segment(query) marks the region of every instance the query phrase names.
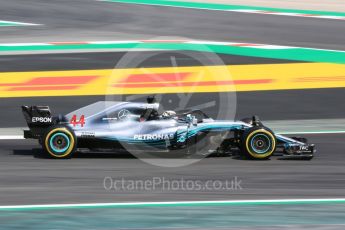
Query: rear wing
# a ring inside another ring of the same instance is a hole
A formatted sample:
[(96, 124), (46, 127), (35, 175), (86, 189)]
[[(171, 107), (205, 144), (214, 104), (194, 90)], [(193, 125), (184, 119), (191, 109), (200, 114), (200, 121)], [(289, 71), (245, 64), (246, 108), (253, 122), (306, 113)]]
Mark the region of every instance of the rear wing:
[(53, 121), (49, 107), (50, 106), (22, 106), (22, 111), (26, 121), (29, 127), (44, 126), (45, 126), (53, 124)]
[(50, 111), (49, 106), (22, 106), (22, 111), (28, 126), (30, 130), (25, 130), (24, 133), (24, 138), (38, 138), (43, 135), (47, 127), (48, 127), (54, 124), (54, 120), (52, 116)]

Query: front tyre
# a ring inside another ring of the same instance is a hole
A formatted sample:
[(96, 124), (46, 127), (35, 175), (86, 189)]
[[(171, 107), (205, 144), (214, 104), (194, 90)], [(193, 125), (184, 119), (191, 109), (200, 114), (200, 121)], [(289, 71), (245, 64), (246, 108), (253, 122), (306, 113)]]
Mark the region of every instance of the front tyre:
[(47, 131), (43, 139), (43, 147), (45, 151), (48, 155), (49, 156), (53, 158), (60, 159), (71, 158), (76, 148), (76, 137), (73, 131), (67, 127), (63, 126), (53, 126)]
[(272, 131), (263, 127), (253, 127), (244, 131), (242, 138), (241, 145), (241, 149), (244, 156), (250, 159), (256, 159), (260, 160), (269, 159), (273, 154), (276, 148), (276, 140), (275, 136)]

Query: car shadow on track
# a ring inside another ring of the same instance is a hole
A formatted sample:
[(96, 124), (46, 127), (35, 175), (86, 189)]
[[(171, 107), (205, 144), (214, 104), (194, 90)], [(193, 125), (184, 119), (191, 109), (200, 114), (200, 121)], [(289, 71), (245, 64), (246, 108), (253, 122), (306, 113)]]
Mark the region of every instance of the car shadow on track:
[[(126, 159), (133, 159), (138, 158), (132, 154), (128, 152), (123, 151), (124, 152), (76, 152), (73, 156), (73, 158), (91, 158), (89, 159), (96, 158), (111, 158), (115, 159), (119, 158)], [(45, 154), (44, 153), (42, 149), (38, 148), (34, 148), (30, 149), (14, 149), (13, 151), (13, 155), (28, 156), (32, 156), (35, 158), (46, 159), (50, 159), (50, 157)], [(237, 153), (235, 154), (223, 154), (213, 153), (209, 155), (205, 158), (222, 158), (224, 157), (234, 159), (232, 160), (248, 161), (248, 159), (241, 155)], [(293, 158), (288, 158), (280, 156), (275, 156), (270, 159), (264, 160), (259, 160), (262, 161), (269, 161), (273, 158), (276, 160), (288, 161), (303, 160), (309, 160), (311, 159)], [(172, 156), (166, 157), (166, 156), (163, 158), (167, 158), (176, 159), (176, 157), (170, 157)]]
[[(131, 158), (135, 158), (134, 156), (129, 153), (98, 153), (100, 152), (94, 153), (95, 152), (79, 153), (78, 152), (73, 155), (73, 158), (126, 158), (130, 159)], [(19, 150), (13, 150), (13, 155), (29, 156), (33, 156), (34, 158), (45, 159), (50, 159), (50, 157), (45, 154), (44, 154), (43, 150), (38, 148), (33, 148), (35, 149)]]
[[(128, 152), (116, 152), (118, 153), (110, 152), (76, 152), (73, 156), (73, 158), (114, 158), (133, 159), (138, 158), (132, 154)], [(13, 155), (27, 156), (31, 156), (35, 158), (44, 159), (50, 159), (50, 157), (45, 154), (42, 149), (38, 148), (33, 148), (31, 149), (14, 149), (13, 151)], [(209, 155), (208, 154), (207, 158), (222, 158), (224, 157), (229, 158), (229, 157), (236, 160), (249, 160), (245, 158), (238, 155), (220, 154), (213, 153)], [(178, 157), (169, 156), (164, 158), (170, 158), (175, 159)]]

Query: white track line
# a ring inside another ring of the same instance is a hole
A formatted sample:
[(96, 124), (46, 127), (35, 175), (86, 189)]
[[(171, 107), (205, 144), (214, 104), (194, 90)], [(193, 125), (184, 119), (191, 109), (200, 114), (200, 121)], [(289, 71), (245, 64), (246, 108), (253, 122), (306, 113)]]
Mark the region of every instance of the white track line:
[(210, 41), (188, 40), (171, 41), (167, 40), (165, 41), (145, 40), (119, 40), (115, 41), (88, 41), (66, 42), (49, 42), (27, 43), (0, 43), (0, 47), (19, 47), (30, 46), (52, 46), (75, 45), (86, 45), (90, 44), (97, 45), (109, 45), (132, 44), (138, 44), (146, 43), (150, 44), (150, 43), (154, 44), (156, 43), (160, 44), (165, 43), (179, 43), (183, 44), (206, 45), (212, 45), (242, 47), (247, 48), (262, 49), (273, 50), (296, 49), (303, 49), (314, 50), (327, 51), (338, 52), (342, 53), (345, 52), (344, 50), (335, 50), (314, 48), (304, 47), (284, 46), (280, 45), (268, 44), (253, 43), (247, 42), (236, 42), (226, 41), (228, 42), (220, 41)]
[(209, 201), (184, 201), (162, 202), (135, 202), (113, 203), (90, 203), (68, 204), (53, 204), (31, 205), (16, 205), (0, 206), (0, 210), (11, 209), (23, 209), (46, 208), (81, 208), (104, 207), (119, 207), (142, 206), (147, 206), (170, 205), (172, 206), (177, 205), (190, 205), (227, 204), (254, 204), (252, 205), (259, 204), (280, 204), (284, 203), (288, 204), (295, 203), (316, 203), (341, 202), (345, 202), (345, 198), (332, 198), (328, 199), (279, 199), (257, 200), (231, 200)]
[(299, 132), (299, 131), (294, 132), (288, 131), (290, 132), (278, 132), (278, 134), (284, 134), (282, 135), (286, 134), (284, 135), (291, 134), (344, 134), (345, 132), (345, 131), (341, 130), (339, 131), (303, 131)]
[[(313, 18), (323, 19), (340, 20), (345, 20), (345, 16), (325, 15), (320, 15), (311, 13), (311, 14), (302, 13), (272, 11), (268, 10), (245, 9), (241, 9), (239, 5), (239, 9), (214, 9), (205, 7), (197, 6), (185, 6), (179, 5), (181, 6), (167, 4), (170, 2), (164, 3), (166, 4), (157, 3), (151, 2), (153, 3), (143, 3), (137, 2), (139, 3), (129, 3), (131, 4), (148, 5), (164, 7), (182, 8), (191, 9), (203, 10), (216, 11), (244, 13), (256, 14), (267, 15), (288, 16), (292, 17)], [(102, 2), (119, 3), (127, 3), (125, 2), (119, 1), (99, 0), (95, 0), (98, 1)]]
[(157, 44), (166, 43), (179, 43), (205, 45), (218, 45), (222, 46), (226, 45), (231, 46), (252, 48), (273, 49), (271, 48), (280, 49), (288, 49), (301, 48), (303, 47), (280, 46), (279, 45), (263, 44), (243, 42), (228, 42), (210, 41), (188, 40), (171, 41), (171, 40), (162, 41), (148, 40), (118, 40), (116, 41), (85, 41), (63, 42), (50, 42), (28, 43), (0, 43), (0, 46), (12, 47), (21, 46), (51, 46), (74, 45), (85, 45), (89, 44), (98, 45), (108, 45), (127, 44), (131, 44), (135, 43), (139, 44), (144, 43), (159, 43)]
[(85, 42), (88, 44), (121, 44), (136, 43), (141, 43), (141, 41), (131, 40), (124, 40), (122, 41), (95, 41)]
[(63, 42), (48, 42), (26, 43), (0, 43), (0, 47), (22, 47), (26, 46), (30, 47), (39, 46), (52, 46), (75, 45), (109, 45), (132, 44), (138, 44), (138, 45), (143, 43), (152, 44), (176, 43), (185, 44), (204, 45), (227, 46), (240, 47), (258, 49), (274, 50), (297, 49), (305, 49), (312, 50), (329, 51), (343, 53), (345, 52), (344, 50), (338, 50), (324, 49), (304, 47), (287, 46), (271, 44), (264, 44), (247, 42), (215, 41), (184, 40), (174, 41), (168, 40), (164, 41), (146, 40), (119, 40), (115, 41), (85, 41)]
[(27, 46), (48, 46), (53, 44), (45, 43), (0, 43), (0, 46), (12, 47)]
[(299, 13), (282, 12), (276, 11), (257, 10), (241, 9), (235, 9), (230, 10), (225, 10), (227, 11), (234, 12), (247, 13), (258, 14), (269, 15), (288, 16), (296, 17), (313, 18), (326, 19), (341, 20), (345, 20), (345, 17), (343, 16), (324, 15), (311, 14)]
[(7, 23), (15, 25), (13, 26), (17, 25), (21, 25), (34, 26), (38, 26), (43, 24), (28, 23), (14, 21), (10, 21), (0, 20), (0, 23)]
[(0, 135), (0, 140), (15, 140), (24, 139), (23, 135)]

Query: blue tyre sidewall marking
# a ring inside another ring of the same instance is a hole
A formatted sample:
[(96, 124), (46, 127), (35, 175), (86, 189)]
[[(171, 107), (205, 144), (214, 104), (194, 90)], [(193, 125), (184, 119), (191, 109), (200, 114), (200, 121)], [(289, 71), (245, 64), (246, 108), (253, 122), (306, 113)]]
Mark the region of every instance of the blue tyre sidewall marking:
[[(70, 145), (70, 139), (66, 134), (59, 132), (57, 133), (56, 133), (51, 136), (49, 144), (50, 144), (50, 147), (54, 152), (59, 153), (64, 153), (67, 149), (68, 151), (68, 149)], [(65, 148), (61, 149), (56, 149), (53, 144), (53, 139), (57, 136), (62, 136), (67, 142), (67, 146)]]
[[(251, 147), (254, 152), (255, 150), (255, 153), (260, 154), (264, 154), (268, 151), (270, 150), (271, 146), (271, 142), (270, 138), (267, 135), (260, 133), (258, 134), (256, 134), (253, 138), (252, 136), (251, 143)], [(257, 150), (254, 146), (254, 142), (253, 144), (254, 139), (258, 136), (262, 136), (268, 140), (269, 142), (269, 146), (264, 150)]]

